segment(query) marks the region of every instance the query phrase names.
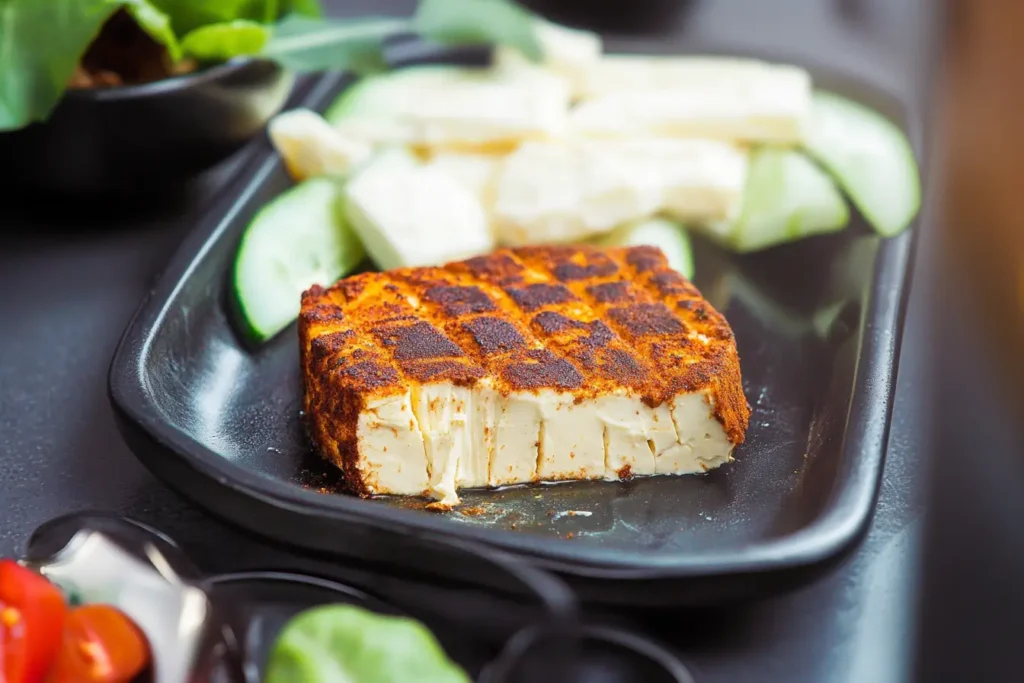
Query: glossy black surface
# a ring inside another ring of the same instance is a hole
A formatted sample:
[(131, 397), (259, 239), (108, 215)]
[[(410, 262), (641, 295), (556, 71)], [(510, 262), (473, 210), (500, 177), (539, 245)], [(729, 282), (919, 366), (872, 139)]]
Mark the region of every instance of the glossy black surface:
[[(548, 641), (546, 629), (537, 627), (529, 628), (514, 636), (497, 658), (479, 668), (466, 645), (474, 639), (472, 633), (449, 628), (437, 630), (435, 634), (450, 656), (481, 683), (551, 682), (556, 683), (625, 683), (635, 681), (650, 683), (694, 683), (689, 670), (676, 656), (654, 641), (635, 632), (610, 626), (590, 625), (584, 628), (579, 656), (572, 661), (567, 670), (556, 670), (552, 655), (558, 654)], [(280, 632), (290, 619), (307, 609), (330, 604), (354, 605), (380, 614), (410, 616), (398, 607), (349, 586), (314, 576), (285, 572), (253, 571), (209, 577), (204, 584), (218, 610), (227, 615), (231, 632), (238, 634), (238, 659), (225, 658), (210, 679), (211, 683), (234, 681), (259, 683)]]
[(687, 12), (697, 0), (632, 0), (626, 3), (619, 0), (525, 0), (522, 4), (543, 12), (552, 20), (572, 26), (585, 27), (600, 31), (635, 32), (655, 31), (671, 23), (684, 20)]
[[(449, 575), (458, 570), (443, 566), (444, 551), (410, 535), (441, 534), (482, 539), (570, 575), (589, 578), (586, 600), (706, 602), (777, 589), (774, 576), (758, 582), (744, 573), (812, 567), (834, 557), (857, 538), (872, 511), (887, 436), (907, 265), (913, 233), (881, 241), (858, 219), (844, 232), (743, 258), (698, 243), (696, 284), (732, 324), (740, 351), (746, 393), (753, 410), (746, 443), (736, 451), (736, 462), (702, 477), (654, 478), (624, 483), (579, 483), (466, 493), (464, 503), (478, 514), (427, 512), (420, 501), (399, 498), (368, 501), (329, 493), (338, 481), (333, 470), (313, 457), (300, 427), (301, 388), (294, 327), (255, 351), (238, 341), (227, 308), (227, 278), (240, 234), (256, 211), (291, 183), (273, 154), (253, 164), (196, 229), (126, 333), (110, 370), (112, 395), (133, 450), (156, 473), (200, 505), (259, 534), (312, 550), (382, 559), (399, 550), (417, 549), (439, 563), (423, 567)], [(862, 100), (902, 122), (900, 102), (864, 85), (817, 70), (815, 83)], [(602, 591), (600, 579), (671, 579), (732, 574), (732, 584), (674, 586), (669, 598), (637, 583), (620, 582)], [(315, 109), (326, 107), (347, 81), (327, 76), (306, 104)], [(487, 583), (486, 572), (462, 578)]]
[(332, 604), (354, 605), (380, 614), (404, 615), (399, 609), (349, 586), (318, 578), (294, 573), (256, 571), (210, 577), (204, 582), (204, 586), (218, 610), (227, 616), (232, 632), (238, 635), (238, 656), (223, 658), (213, 672), (209, 680), (196, 683), (225, 683), (237, 681), (247, 683), (259, 683), (266, 668), (270, 654), (280, 632), (289, 620), (303, 611), (318, 606)]
[(96, 531), (110, 538), (124, 549), (138, 557), (146, 557), (149, 547), (156, 548), (163, 560), (177, 576), (188, 581), (199, 579), (201, 575), (200, 570), (173, 539), (152, 526), (105, 511), (94, 511), (67, 514), (47, 521), (35, 529), (26, 543), (22, 558), (36, 566), (46, 563), (64, 550), (75, 535), (82, 531)]
[(32, 124), (20, 130), (0, 133), (0, 157), (4, 162), (1, 196), (14, 197), (27, 193), (52, 200), (55, 195), (120, 194), (139, 190), (161, 191), (215, 165), (234, 152), (263, 129), (266, 121), (284, 105), (294, 78), (269, 62), (243, 61), (213, 67), (193, 74), (142, 85), (90, 90), (69, 90), (45, 122)]
[(493, 663), (485, 667), (480, 678), (480, 683), (489, 683), (550, 680), (567, 683), (625, 683), (633, 681), (648, 683), (695, 683), (691, 672), (675, 655), (661, 645), (634, 632), (614, 627), (589, 625), (584, 626), (578, 655), (567, 670), (556, 677), (552, 675), (550, 653), (537, 646), (545, 643), (543, 634), (528, 630), (516, 635), (509, 647), (517, 654), (504, 662)]
[[(201, 652), (187, 678), (196, 683), (258, 683), (263, 679), (273, 647), (287, 623), (303, 611), (327, 605), (352, 605), (380, 614), (413, 618), (398, 603), (383, 600), (355, 587), (315, 575), (280, 571), (253, 571), (204, 577), (176, 542), (155, 527), (111, 513), (87, 512), (64, 515), (46, 522), (33, 531), (21, 560), (54, 580), (51, 570), (58, 569), (58, 586), (75, 586), (82, 573), (93, 571), (80, 557), (82, 534), (112, 542), (142, 564), (123, 565), (105, 581), (133, 581), (151, 563), (172, 571), (163, 575), (175, 583), (183, 579), (203, 592), (212, 605), (205, 621), (180, 624), (147, 621), (155, 661), (176, 656), (169, 643), (192, 645), (191, 637), (199, 638)], [(648, 638), (628, 629), (578, 621), (575, 598), (561, 581), (516, 559), (482, 547), (455, 541), (452, 547), (462, 561), (479, 560), (518, 583), (540, 601), (541, 610), (533, 612), (533, 622), (515, 631), (482, 668), (472, 645), (480, 634), (434, 622), (434, 633), (450, 657), (482, 683), (591, 681), (597, 671), (606, 682), (643, 680), (652, 683), (693, 683), (688, 670), (676, 656)], [(86, 603), (114, 588), (93, 579), (89, 591), (78, 597)], [(144, 603), (116, 603), (134, 614), (151, 616)], [(167, 631), (183, 633), (199, 629), (182, 641), (168, 640)], [(77, 561), (76, 570), (68, 565)]]
[[(189, 218), (222, 193), (237, 164), (233, 161), (203, 178), (192, 193), (134, 215), (111, 210), (96, 219), (82, 217), (75, 206), (44, 221), (37, 211), (2, 215), (7, 230), (0, 234), (0, 318), (8, 322), (0, 336), (0, 508), (0, 556), (17, 555), (34, 527), (55, 515), (99, 507), (131, 516), (170, 532), (207, 572), (231, 572), (272, 567), (306, 571), (311, 559), (228, 525), (199, 509), (155, 478), (129, 451), (119, 433), (105, 392), (108, 362), (126, 323), (192, 227)], [(686, 662), (699, 683), (793, 683), (906, 683), (907, 653), (914, 642), (915, 622), (906, 596), (913, 591), (922, 504), (922, 469), (927, 460), (922, 405), (932, 392), (920, 355), (934, 341), (922, 315), (931, 298), (925, 275), (934, 269), (928, 218), (923, 219), (881, 491), (867, 535), (835, 570), (793, 592), (765, 600), (706, 609), (671, 609), (661, 614), (626, 608), (618, 616), (623, 623), (655, 635)], [(857, 73), (893, 92), (909, 93), (915, 112), (925, 111), (924, 67), (936, 62), (931, 0), (860, 0), (856, 3), (795, 0), (755, 3), (745, 0), (698, 2), (685, 30), (670, 24), (661, 29), (665, 39), (686, 44), (696, 33), (749, 49), (755, 46)], [(429, 601), (449, 626), (471, 623), (474, 632), (497, 643), (506, 637), (504, 619), (514, 605), (455, 585), (418, 585), (369, 567), (356, 583), (380, 594)], [(413, 9), (415, 0), (326, 0), (336, 12), (405, 14)], [(315, 572), (350, 579), (352, 565), (325, 559)], [(932, 598), (939, 612), (953, 596), (942, 590)], [(466, 643), (484, 662), (494, 651)], [(837, 8), (854, 4), (859, 10), (853, 17)], [(630, 49), (629, 41), (615, 40), (617, 49)], [(967, 608), (970, 594), (959, 591)], [(961, 359), (969, 373), (973, 362)]]

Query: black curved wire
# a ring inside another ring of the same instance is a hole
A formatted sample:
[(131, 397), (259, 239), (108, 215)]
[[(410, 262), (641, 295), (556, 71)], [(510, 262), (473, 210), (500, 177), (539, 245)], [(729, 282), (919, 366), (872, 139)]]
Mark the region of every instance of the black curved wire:
[[(599, 625), (581, 626), (580, 633), (581, 638), (602, 641), (619, 646), (647, 659), (660, 667), (664, 673), (677, 683), (696, 683), (692, 673), (678, 657), (661, 645), (639, 634), (616, 627)], [(481, 674), (478, 683), (523, 683), (514, 678), (517, 669), (526, 660), (534, 646), (545, 640), (545, 632), (537, 627), (528, 627), (514, 636), (501, 655), (490, 663)], [(553, 675), (547, 680), (564, 682), (569, 679), (566, 671), (557, 677)], [(539, 683), (534, 678), (528, 683)]]
[[(540, 616), (537, 621), (521, 629), (507, 641), (501, 652), (487, 669), (493, 671), (510, 670), (532, 642), (532, 633), (543, 633), (547, 642), (555, 644), (556, 656), (548, 668), (555, 675), (562, 671), (568, 671), (579, 636), (579, 606), (575, 594), (562, 579), (506, 552), (481, 543), (430, 534), (418, 534), (414, 540), (431, 545), (444, 546), (467, 559), (493, 568), (498, 575), (510, 579), (539, 602)], [(203, 576), (173, 538), (146, 524), (113, 513), (101, 511), (85, 511), (57, 517), (42, 524), (32, 533), (26, 546), (25, 561), (30, 564), (44, 561), (63, 548), (78, 531), (89, 528), (113, 534), (123, 540), (130, 536), (135, 537), (132, 546), (145, 542), (151, 543), (174, 555), (175, 564), (186, 566), (191, 578), (213, 598), (216, 577)], [(369, 597), (359, 588), (330, 579), (304, 575), (307, 579), (349, 594)], [(237, 634), (225, 639), (232, 659), (240, 657)], [(491, 677), (494, 683), (507, 679)], [(400, 609), (402, 605), (390, 601)], [(263, 577), (268, 572), (257, 572)]]
[(595, 625), (584, 629), (585, 637), (600, 640), (621, 646), (647, 658), (660, 666), (679, 683), (695, 683), (695, 679), (692, 673), (676, 655), (658, 643), (637, 633), (620, 628), (611, 626)]
[[(664, 647), (641, 635), (617, 627), (602, 625), (582, 625), (578, 600), (572, 589), (559, 577), (509, 553), (482, 543), (420, 533), (416, 538), (422, 542), (444, 546), (478, 562), (483, 562), (516, 582), (538, 600), (541, 615), (536, 622), (522, 628), (510, 637), (497, 656), (485, 665), (477, 683), (517, 683), (514, 678), (517, 670), (541, 643), (549, 649), (545, 666), (545, 679), (561, 683), (568, 680), (572, 665), (584, 639), (601, 641), (619, 646), (654, 663), (678, 683), (694, 683), (693, 676), (681, 660)], [(180, 549), (173, 539), (145, 524), (109, 513), (91, 511), (58, 517), (43, 524), (33, 533), (28, 544), (30, 548), (49, 534), (70, 538), (74, 531), (89, 527), (91, 522), (121, 523), (151, 537), (180, 553)], [(254, 576), (302, 576), (304, 581), (338, 590), (358, 598), (374, 599), (360, 589), (334, 580), (290, 572), (263, 572), (249, 572)], [(210, 593), (219, 577), (205, 577), (198, 584)], [(232, 654), (241, 655), (237, 641)], [(231, 575), (245, 578), (245, 572)], [(530, 683), (544, 683), (533, 679)]]
[(444, 545), (476, 558), (481, 559), (514, 578), (538, 597), (543, 606), (555, 617), (576, 619), (578, 611), (578, 600), (575, 594), (564, 581), (552, 573), (534, 566), (527, 561), (507, 552), (479, 542), (424, 534), (418, 534), (417, 537), (433, 544)]
[(208, 576), (203, 578), (199, 585), (217, 606), (226, 613), (222, 628), (225, 647), (219, 665), (211, 675), (211, 680), (201, 683), (260, 683), (259, 662), (252, 660), (253, 653), (259, 650), (252, 640), (254, 633), (247, 628), (240, 628), (241, 636), (237, 634), (231, 624), (238, 625), (241, 620), (236, 611), (237, 607), (221, 599), (218, 589), (225, 584), (250, 581), (298, 584), (321, 589), (350, 599), (354, 605), (364, 606), (368, 609), (388, 614), (409, 616), (390, 603), (385, 602), (351, 585), (323, 577), (288, 571), (249, 570)]
[(23, 562), (29, 565), (49, 559), (65, 547), (74, 535), (80, 531), (90, 528), (109, 532), (114, 528), (116, 534), (140, 534), (155, 545), (161, 552), (173, 554), (173, 560), (179, 564), (178, 569), (184, 569), (190, 578), (198, 577), (201, 573), (175, 540), (159, 530), (145, 523), (104, 510), (83, 510), (52, 518), (37, 526), (30, 535), (23, 552)]
[(578, 597), (563, 580), (552, 573), (541, 569), (520, 558), (482, 543), (423, 534), (417, 536), (428, 542), (447, 546), (489, 564), (515, 579), (538, 598), (544, 614), (540, 622), (521, 628), (506, 643), (497, 657), (485, 666), (478, 683), (512, 683), (509, 676), (537, 639), (543, 636), (546, 643), (553, 647), (555, 654), (548, 667), (551, 681), (564, 681), (575, 658), (581, 634)]

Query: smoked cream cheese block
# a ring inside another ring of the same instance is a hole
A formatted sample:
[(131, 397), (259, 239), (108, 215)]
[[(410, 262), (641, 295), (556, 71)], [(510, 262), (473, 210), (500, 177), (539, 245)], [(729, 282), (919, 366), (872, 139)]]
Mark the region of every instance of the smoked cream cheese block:
[(306, 419), (311, 440), (321, 455), (339, 467), (351, 492), (364, 496), (391, 494), (431, 497), (442, 507), (459, 504), (458, 490), (545, 481), (627, 479), (640, 476), (703, 473), (731, 461), (734, 448), (743, 442), (750, 411), (744, 396), (734, 334), (727, 322), (655, 247), (603, 248), (585, 245), (509, 248), (439, 267), (418, 267), (356, 274), (328, 287), (314, 286), (303, 294), (299, 327)]

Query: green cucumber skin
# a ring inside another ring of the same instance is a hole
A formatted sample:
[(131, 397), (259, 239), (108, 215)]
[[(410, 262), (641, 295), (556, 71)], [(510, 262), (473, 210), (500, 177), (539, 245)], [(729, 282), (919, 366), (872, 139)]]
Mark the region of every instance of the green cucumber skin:
[(375, 91), (384, 88), (397, 88), (406, 82), (415, 83), (424, 77), (466, 74), (481, 72), (480, 68), (445, 65), (421, 65), (407, 67), (391, 72), (362, 77), (343, 91), (325, 111), (324, 117), (330, 124), (336, 124), (348, 117), (362, 115), (377, 115), (386, 116), (396, 113), (383, 110), (372, 102)]
[(232, 319), (236, 325), (237, 330), (245, 342), (257, 346), (269, 340), (271, 336), (263, 335), (250, 321), (249, 314), (243, 302), (244, 298), (239, 289), (237, 278), (235, 272), (237, 266), (233, 266), (231, 276), (231, 295), (230, 299)]
[(276, 334), (267, 334), (260, 330), (253, 321), (253, 314), (251, 310), (241, 284), (241, 265), (250, 233), (250, 228), (265, 215), (267, 211), (273, 209), (273, 204), (287, 195), (280, 195), (261, 207), (255, 214), (244, 232), (237, 248), (232, 266), (231, 281), (233, 308), (237, 313), (237, 320), (241, 329), (240, 331), (247, 341), (256, 344), (263, 344)]
[(849, 224), (849, 210), (840, 192), (828, 174), (799, 151), (781, 148), (763, 147), (752, 152), (748, 182), (740, 215), (728, 233), (715, 237), (726, 246), (737, 253), (749, 253), (800, 240), (816, 235), (843, 230)]
[[(330, 280), (321, 284), (331, 284), (356, 268), (365, 260), (365, 251), (344, 222), (344, 214), (340, 199), (340, 186), (335, 180), (327, 178), (313, 178), (290, 188), (264, 206), (256, 213), (243, 234), (236, 252), (231, 274), (232, 306), (241, 335), (251, 343), (260, 344), (274, 337), (296, 320), (282, 318), (272, 324), (260, 319), (258, 308), (265, 297), (256, 298), (245, 272), (245, 267), (254, 268), (258, 274), (269, 273), (274, 267), (272, 260), (255, 267), (245, 259), (260, 259), (260, 249), (268, 248), (253, 240), (280, 240), (283, 245), (293, 239), (291, 225), (303, 219), (304, 212), (315, 219), (330, 215), (332, 225), (328, 228), (345, 231), (339, 235), (331, 235), (339, 251), (331, 257), (336, 266), (326, 278)], [(276, 253), (272, 250), (262, 253)]]
[(349, 116), (361, 98), (361, 95), (371, 89), (379, 76), (367, 76), (359, 79), (344, 90), (324, 112), (324, 119), (333, 124)]
[[(920, 209), (921, 187), (917, 160), (909, 141), (899, 126), (875, 110), (831, 92), (816, 89), (813, 96), (812, 117), (805, 147), (808, 153), (830, 173), (874, 230), (885, 237), (893, 237), (909, 227)], [(875, 141), (881, 140), (884, 158), (867, 159), (858, 157), (851, 143), (866, 139), (870, 128)], [(846, 127), (849, 135), (833, 135), (828, 128)], [(893, 196), (893, 178), (902, 188)], [(879, 178), (887, 177), (888, 182), (880, 185)], [(896, 169), (885, 174), (884, 168)]]

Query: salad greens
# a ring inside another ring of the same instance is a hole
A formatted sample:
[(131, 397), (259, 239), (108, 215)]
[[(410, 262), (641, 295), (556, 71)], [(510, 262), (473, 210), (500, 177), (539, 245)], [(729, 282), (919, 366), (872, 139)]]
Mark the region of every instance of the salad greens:
[(270, 37), (270, 29), (264, 24), (248, 19), (238, 19), (231, 21), (212, 24), (196, 28), (185, 35), (181, 42), (182, 49), (191, 56), (202, 61), (225, 61), (237, 55), (260, 53)]
[(318, 0), (0, 0), (0, 127), (0, 131), (19, 129), (35, 121), (44, 121), (61, 98), (78, 63), (107, 20), (121, 9), (128, 12), (145, 32), (165, 48), (171, 61), (221, 62), (240, 57), (255, 57), (273, 60), (294, 71), (351, 70), (363, 73), (382, 70), (385, 66), (382, 50), (383, 40), (396, 34), (417, 33), (429, 40), (447, 44), (500, 44), (512, 46), (535, 58), (541, 54), (531, 14), (509, 0), (422, 0), (413, 18), (375, 17), (324, 19)]
[[(156, 5), (147, 0), (123, 0), (123, 5), (142, 29), (146, 31), (157, 43), (161, 44), (167, 49), (169, 57), (176, 61), (182, 59), (182, 49), (172, 24), (171, 17)], [(108, 0), (106, 4), (115, 6), (111, 13), (117, 9), (117, 4)]]
[(466, 45), (479, 44), (498, 44), (515, 46), (531, 59), (538, 60), (542, 58), (540, 42), (536, 35), (532, 15), (524, 9), (506, 0), (422, 0), (412, 25), (415, 32), (438, 43)]
[(0, 130), (17, 128), (45, 116), (59, 99), (84, 50), (116, 8), (105, 0), (0, 0), (0, 87)]
[(241, 20), (272, 24), (282, 17), (294, 13), (315, 17), (321, 17), (321, 10), (318, 0), (307, 0), (299, 2), (293, 2), (274, 0), (149, 0), (170, 18), (175, 31), (181, 36), (201, 27)]
[(271, 652), (265, 677), (266, 683), (355, 683), (359, 681), (372, 681), (376, 683), (469, 683), (470, 679), (463, 670), (450, 660), (433, 635), (423, 624), (408, 618), (380, 615), (356, 606), (339, 604), (314, 608), (301, 613), (286, 624)]
[(334, 65), (363, 74), (385, 70), (385, 63), (381, 48), (383, 40), (389, 36), (407, 31), (408, 22), (402, 19), (375, 17), (328, 21), (297, 16), (288, 18), (278, 25), (261, 55), (274, 60), (286, 67), (298, 71), (315, 71)]

